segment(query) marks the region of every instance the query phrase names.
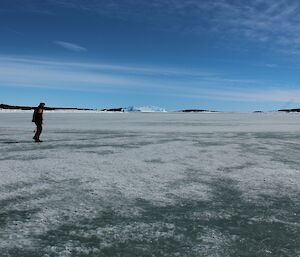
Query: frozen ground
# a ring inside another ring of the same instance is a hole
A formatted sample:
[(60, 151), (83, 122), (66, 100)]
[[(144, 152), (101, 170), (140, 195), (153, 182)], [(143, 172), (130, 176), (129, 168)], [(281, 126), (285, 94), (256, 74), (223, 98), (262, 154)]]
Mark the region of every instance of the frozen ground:
[(173, 113), (159, 114), (125, 113), (121, 114), (111, 113), (45, 113), (45, 128), (42, 136), (43, 144), (32, 143), (33, 129), (30, 113), (0, 113), (0, 256), (27, 257), (81, 256), (130, 257), (156, 256), (205, 257), (271, 257), (300, 256), (300, 115), (290, 114), (195, 114)]

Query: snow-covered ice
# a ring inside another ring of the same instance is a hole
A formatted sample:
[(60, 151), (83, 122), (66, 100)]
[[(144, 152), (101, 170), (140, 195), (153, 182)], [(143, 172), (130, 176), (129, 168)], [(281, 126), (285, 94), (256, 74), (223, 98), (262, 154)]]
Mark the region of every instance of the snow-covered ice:
[(0, 120), (0, 256), (26, 257), (85, 256), (120, 256), (124, 257), (145, 256), (206, 256), (210, 257), (271, 256), (300, 256), (300, 115), (280, 113), (259, 114), (185, 113), (75, 113), (45, 112), (44, 117), (45, 122), (40, 145), (32, 142), (34, 126), (31, 122), (31, 112), (1, 112)]

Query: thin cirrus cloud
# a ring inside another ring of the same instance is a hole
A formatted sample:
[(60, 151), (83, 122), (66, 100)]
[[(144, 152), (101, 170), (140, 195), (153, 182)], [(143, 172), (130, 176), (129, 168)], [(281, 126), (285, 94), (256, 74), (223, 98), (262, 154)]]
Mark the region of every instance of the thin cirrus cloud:
[(192, 33), (211, 32), (215, 35), (219, 34), (227, 38), (243, 38), (255, 43), (268, 43), (268, 47), (285, 53), (296, 54), (300, 54), (300, 2), (297, 0), (280, 0), (276, 1), (262, 0), (242, 1), (220, 0), (203, 1), (195, 0), (184, 1), (180, 0), (155, 0), (149, 1), (143, 0), (139, 1), (127, 0), (118, 1), (114, 0), (85, 1), (79, 0), (68, 1), (64, 0), (52, 0), (52, 6), (58, 6), (62, 8), (67, 8), (78, 9), (85, 12), (92, 12), (111, 17), (115, 19), (130, 20), (145, 23), (165, 29), (173, 29)]
[(159, 67), (151, 67), (127, 65), (119, 65), (103, 63), (79, 62), (62, 61), (56, 60), (56, 61), (40, 58), (25, 58), (6, 56), (0, 56), (0, 63), (3, 62), (20, 64), (39, 65), (49, 67), (63, 68), (68, 68), (72, 69), (76, 68), (84, 70), (91, 70), (116, 72), (119, 74), (125, 74), (130, 75), (132, 74), (142, 76), (162, 76), (191, 77), (195, 78), (200, 77), (214, 77), (218, 75), (218, 73), (205, 70), (186, 69)]
[[(185, 1), (181, 0), (141, 0), (137, 1), (133, 0), (92, 0), (88, 1), (78, 0), (52, 0), (36, 1), (30, 0), (26, 1), (16, 0), (11, 5), (12, 9), (27, 11), (34, 10), (47, 10), (54, 13), (57, 9), (75, 9), (84, 12), (88, 12), (107, 17), (111, 19), (128, 20), (149, 25), (157, 29), (172, 30), (176, 30), (177, 32), (192, 33), (199, 34), (197, 33), (208, 32), (215, 36), (219, 36), (227, 40), (236, 39), (240, 40), (243, 39), (258, 44), (265, 44), (271, 50), (275, 50), (284, 53), (296, 55), (300, 54), (300, 3), (298, 0), (254, 0), (248, 1), (234, 0), (212, 0), (208, 1), (192, 0)], [(61, 41), (55, 41), (61, 46), (73, 51), (85, 51), (85, 48), (72, 43)]]
[(276, 88), (273, 88), (268, 90), (264, 89), (248, 90), (233, 90), (229, 91), (221, 90), (202, 90), (200, 94), (200, 92), (192, 94), (184, 94), (183, 96), (188, 98), (201, 99), (206, 98), (204, 99), (221, 100), (227, 101), (250, 102), (266, 102), (289, 103), (300, 103), (300, 90), (295, 89), (291, 90), (284, 90)]
[(77, 44), (72, 43), (64, 41), (54, 41), (55, 44), (68, 50), (76, 52), (83, 52), (88, 50), (84, 47), (80, 46)]
[[(150, 69), (146, 67), (122, 66), (118, 65), (94, 63), (77, 63), (65, 61), (50, 61), (46, 59), (23, 58), (19, 58), (4, 56), (0, 57), (0, 88), (4, 86), (23, 87), (34, 87), (60, 90), (77, 90), (91, 92), (99, 92), (107, 90), (117, 93), (122, 91), (146, 93), (163, 95), (171, 97), (209, 99), (233, 101), (240, 101), (263, 102), (265, 101), (282, 102), (292, 101), (296, 103), (300, 103), (300, 90), (296, 90), (291, 87), (285, 86), (283, 90), (281, 85), (271, 87), (267, 89), (260, 89), (259, 86), (266, 82), (257, 80), (237, 80), (228, 78), (228, 76), (221, 77), (220, 74), (211, 72), (210, 75), (203, 75), (187, 74), (185, 70), (180, 74), (180, 69), (170, 68), (163, 72), (159, 67)], [(182, 76), (184, 77), (184, 85), (177, 78)], [(240, 87), (233, 86), (237, 81)], [(224, 82), (227, 82), (228, 86), (224, 86)], [(162, 75), (167, 77), (161, 79)], [(257, 87), (252, 88), (253, 84)]]
[(98, 63), (81, 62), (55, 61), (44, 59), (24, 58), (20, 58), (4, 56), (0, 56), (0, 85), (22, 85), (23, 88), (26, 83), (30, 87), (35, 86), (48, 88), (52, 87), (56, 89), (59, 84), (61, 89), (76, 89), (80, 88), (83, 90), (99, 90), (107, 88), (114, 90), (124, 89), (129, 90), (139, 90), (150, 91), (155, 89), (157, 91), (165, 91), (183, 89), (176, 84), (176, 78), (191, 78), (195, 79), (212, 77), (214, 75), (205, 71), (189, 71), (172, 68), (168, 68), (162, 69), (158, 67), (154, 68), (144, 67), (127, 66)]

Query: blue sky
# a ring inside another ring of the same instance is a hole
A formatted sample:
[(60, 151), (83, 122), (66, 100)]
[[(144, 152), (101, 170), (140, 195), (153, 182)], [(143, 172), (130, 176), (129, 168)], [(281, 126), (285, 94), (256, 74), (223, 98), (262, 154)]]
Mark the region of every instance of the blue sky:
[(234, 0), (138, 0), (0, 0), (0, 102), (10, 104), (35, 105), (44, 100), (49, 106), (81, 107), (100, 108), (153, 105), (163, 107), (169, 110), (196, 108), (227, 111), (275, 110), (281, 108), (295, 108), (300, 106), (300, 2), (295, 0), (254, 0), (250, 1)]

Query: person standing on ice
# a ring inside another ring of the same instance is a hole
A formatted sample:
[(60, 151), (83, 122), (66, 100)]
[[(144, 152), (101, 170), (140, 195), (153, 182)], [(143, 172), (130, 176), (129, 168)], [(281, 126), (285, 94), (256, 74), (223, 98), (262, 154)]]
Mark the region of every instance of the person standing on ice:
[(40, 136), (42, 132), (43, 116), (43, 114), (45, 103), (40, 103), (38, 107), (34, 110), (32, 121), (33, 122), (36, 124), (36, 132), (33, 138), (35, 141), (36, 142), (43, 142), (40, 140)]

